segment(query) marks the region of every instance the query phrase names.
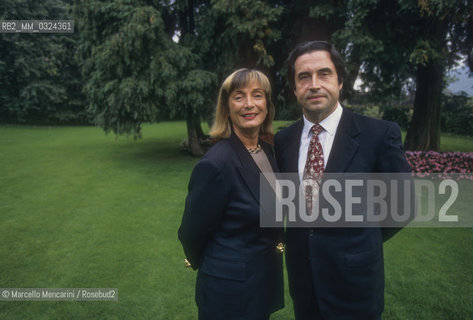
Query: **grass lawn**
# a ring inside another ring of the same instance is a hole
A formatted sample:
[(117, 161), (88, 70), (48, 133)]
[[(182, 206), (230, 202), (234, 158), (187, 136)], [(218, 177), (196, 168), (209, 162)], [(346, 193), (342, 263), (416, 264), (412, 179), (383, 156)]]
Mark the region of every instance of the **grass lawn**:
[[(118, 288), (118, 301), (84, 301), (0, 302), (0, 319), (195, 319), (194, 286), (195, 272), (184, 268), (182, 251), (177, 235), (190, 172), (197, 160), (180, 151), (179, 144), (186, 134), (185, 122), (166, 122), (143, 127), (143, 139), (135, 141), (131, 138), (107, 136), (97, 127), (40, 127), (0, 126), (0, 288)], [(471, 229), (406, 229), (385, 245), (386, 277), (386, 310), (382, 319), (473, 319), (473, 278), (470, 273), (473, 262), (473, 233)], [(452, 151), (473, 151), (473, 139), (450, 136), (442, 140), (442, 149)], [(286, 289), (286, 308), (274, 315), (272, 319), (293, 319), (292, 305)]]

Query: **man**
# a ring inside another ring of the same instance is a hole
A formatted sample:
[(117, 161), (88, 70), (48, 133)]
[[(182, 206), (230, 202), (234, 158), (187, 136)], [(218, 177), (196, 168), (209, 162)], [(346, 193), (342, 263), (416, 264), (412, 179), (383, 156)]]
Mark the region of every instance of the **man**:
[[(339, 102), (339, 96), (346, 73), (343, 60), (332, 44), (320, 40), (299, 44), (290, 54), (288, 61), (289, 82), (302, 109), (304, 118), (277, 133), (275, 137), (276, 158), (281, 172), (298, 172), (301, 182), (310, 170), (338, 173), (397, 172), (411, 172), (402, 148), (400, 129), (397, 124), (358, 115), (342, 107)], [(392, 229), (371, 228), (286, 228), (286, 256), (290, 293), (293, 300), (296, 320), (311, 319), (359, 319), (368, 320), (380, 319), (384, 306), (384, 278), (383, 241), (392, 235)], [(311, 158), (320, 159), (320, 167), (307, 159), (308, 152)]]

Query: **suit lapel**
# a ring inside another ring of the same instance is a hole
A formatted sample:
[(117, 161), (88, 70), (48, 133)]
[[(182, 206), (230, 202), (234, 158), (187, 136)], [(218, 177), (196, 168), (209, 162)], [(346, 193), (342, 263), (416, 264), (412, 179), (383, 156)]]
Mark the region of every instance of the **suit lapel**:
[(237, 169), (240, 173), (247, 186), (255, 200), (259, 203), (259, 175), (260, 171), (247, 149), (236, 135), (236, 134), (232, 132), (229, 141), (232, 147), (235, 151), (241, 164), (241, 167)]
[(358, 149), (359, 145), (355, 138), (360, 133), (360, 129), (352, 112), (344, 108), (330, 154), (328, 162), (324, 172), (344, 172), (350, 162)]
[[(237, 136), (233, 132), (229, 139), (230, 143), (238, 156), (242, 167), (236, 167), (245, 182), (251, 194), (258, 204), (264, 211), (267, 214), (274, 214), (274, 201), (268, 202), (267, 195), (263, 196), (266, 201), (261, 202), (260, 191), (260, 178), (261, 170), (259, 168), (246, 148)], [(275, 173), (278, 172), (277, 166), (274, 160), (270, 146), (265, 143), (260, 141), (264, 151)], [(270, 188), (269, 184), (267, 184), (264, 176), (261, 176), (264, 182), (266, 188)]]
[(303, 120), (301, 119), (296, 122), (293, 128), (292, 132), (289, 133), (287, 137), (287, 144), (286, 142), (287, 147), (284, 152), (284, 156), (289, 158), (287, 160), (288, 167), (288, 172), (298, 172), (298, 168), (299, 150), (301, 140), (301, 136), (304, 124)]

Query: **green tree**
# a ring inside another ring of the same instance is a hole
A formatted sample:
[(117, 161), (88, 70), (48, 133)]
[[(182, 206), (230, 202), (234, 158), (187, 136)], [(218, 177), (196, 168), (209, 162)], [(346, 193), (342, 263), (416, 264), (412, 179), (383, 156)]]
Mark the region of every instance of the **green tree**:
[(375, 101), (398, 99), (406, 85), (413, 81), (415, 86), (414, 114), (406, 138), (405, 147), (410, 150), (438, 150), (440, 138), (440, 114), (441, 94), (446, 85), (443, 80), (446, 71), (460, 60), (460, 55), (467, 56), (471, 68), (472, 44), (471, 38), (473, 34), (472, 19), (473, 10), (466, 0), (421, 0), (417, 1), (405, 0), (392, 1), (388, 0), (352, 0), (346, 2), (348, 17), (344, 29), (338, 32), (337, 36), (361, 51), (361, 61), (360, 76)]
[[(85, 113), (83, 101), (80, 91), (81, 84), (76, 62), (73, 58), (76, 47), (76, 34), (23, 34), (1, 33), (0, 39), (0, 115), (4, 120), (13, 121), (85, 121)], [(50, 0), (41, 2), (4, 0), (0, 4), (0, 19), (13, 20), (36, 19), (70, 19), (69, 6), (66, 1)]]
[[(159, 2), (117, 0), (107, 2), (91, 0), (77, 3), (74, 10), (81, 36), (79, 52), (83, 77), (87, 80), (84, 88), (88, 98), (89, 110), (93, 115), (96, 123), (107, 132), (112, 131), (117, 135), (130, 134), (140, 138), (142, 122), (152, 122), (179, 117), (185, 117), (191, 125), (208, 103), (205, 95), (215, 84), (215, 78), (213, 74), (197, 68), (198, 57), (188, 47), (180, 45), (171, 40), (176, 28), (165, 24), (172, 24), (172, 17), (166, 14), (163, 20), (162, 12), (166, 4)], [(200, 131), (200, 125), (188, 128), (191, 151), (194, 155), (201, 155), (204, 151), (199, 147), (198, 138)]]
[(439, 150), (440, 139), (441, 104), (442, 92), (446, 86), (444, 80), (447, 70), (452, 67), (454, 63), (460, 59), (461, 54), (467, 56), (471, 71), (473, 66), (473, 6), (467, 0), (418, 0), (418, 6), (414, 7), (405, 0), (406, 4), (401, 3), (401, 9), (405, 8), (414, 12), (417, 23), (417, 32), (419, 36), (410, 55), (410, 62), (416, 65), (416, 94), (412, 121), (406, 136), (406, 148), (410, 150)]

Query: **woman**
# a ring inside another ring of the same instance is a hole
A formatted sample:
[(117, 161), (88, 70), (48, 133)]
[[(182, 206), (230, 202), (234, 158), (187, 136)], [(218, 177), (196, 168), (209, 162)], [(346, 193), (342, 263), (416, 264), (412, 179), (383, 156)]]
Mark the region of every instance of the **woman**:
[(196, 284), (196, 301), (199, 311), (199, 319), (238, 319), (253, 320), (268, 319), (271, 313), (283, 307), (282, 236), (282, 229), (260, 228), (259, 223), (260, 215), (259, 188), (261, 171), (267, 176), (277, 170), (270, 146), (259, 138), (260, 135), (271, 133), (274, 114), (274, 106), (271, 101), (271, 89), (269, 81), (264, 74), (256, 70), (240, 69), (231, 74), (223, 83), (220, 90), (214, 124), (209, 134), (218, 141), (195, 166), (190, 179), (185, 208), (179, 232), (179, 237), (185, 252), (188, 266), (198, 270)]

